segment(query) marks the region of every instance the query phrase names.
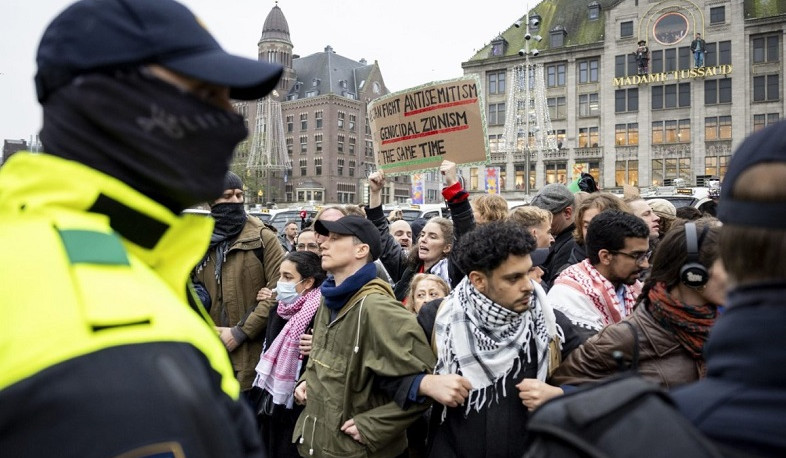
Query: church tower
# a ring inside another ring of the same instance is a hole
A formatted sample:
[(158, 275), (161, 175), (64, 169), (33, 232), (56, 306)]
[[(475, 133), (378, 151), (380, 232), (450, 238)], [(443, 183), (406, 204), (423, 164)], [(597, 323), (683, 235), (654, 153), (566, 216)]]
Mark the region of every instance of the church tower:
[(269, 13), (264, 23), (260, 40), (258, 43), (258, 60), (274, 63), (282, 65), (285, 69), (276, 89), (278, 94), (275, 98), (279, 100), (284, 97), (295, 82), (295, 74), (292, 63), (293, 59), (298, 56), (293, 56), (293, 45), (291, 41), (288, 23), (277, 3)]

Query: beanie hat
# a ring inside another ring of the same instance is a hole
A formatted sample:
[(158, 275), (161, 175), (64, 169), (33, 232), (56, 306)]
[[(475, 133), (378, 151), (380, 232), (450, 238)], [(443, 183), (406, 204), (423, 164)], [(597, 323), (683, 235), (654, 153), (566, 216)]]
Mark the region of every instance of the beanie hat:
[(566, 208), (574, 204), (574, 196), (571, 192), (565, 185), (558, 183), (553, 183), (545, 186), (534, 196), (530, 204), (548, 211), (554, 214), (561, 212)]
[(231, 189), (243, 189), (243, 183), (239, 176), (232, 171), (228, 171), (224, 179), (224, 190)]
[(786, 229), (786, 201), (765, 201), (738, 200), (733, 197), (733, 190), (737, 181), (741, 174), (751, 167), (763, 163), (786, 163), (786, 121), (781, 121), (749, 136), (744, 140), (733, 155), (724, 178), (718, 206), (718, 217), (725, 224), (772, 229)]

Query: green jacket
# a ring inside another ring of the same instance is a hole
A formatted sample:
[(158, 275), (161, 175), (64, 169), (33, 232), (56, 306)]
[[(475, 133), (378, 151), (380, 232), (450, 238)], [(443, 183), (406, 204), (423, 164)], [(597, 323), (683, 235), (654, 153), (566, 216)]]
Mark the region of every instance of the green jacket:
[(230, 358), (242, 390), (249, 390), (256, 375), (255, 368), (260, 359), (269, 311), (275, 303), (273, 299), (260, 302), (255, 298), (262, 287), (275, 288), (279, 277), (279, 270), (284, 254), (275, 232), (255, 217), (249, 217), (242, 230), (227, 252), (225, 261), (222, 266), (221, 285), (215, 279), (215, 254), (211, 253), (206, 265), (197, 269), (197, 277), (205, 286), (211, 297), (210, 315), (216, 325), (222, 327), (237, 327), (246, 338), (235, 350), (230, 353)]
[[(395, 298), (389, 285), (377, 278), (362, 287), (342, 308), (334, 321), (330, 323), (330, 310), (323, 304), (316, 313), (313, 336), (313, 347), (303, 379), (307, 385), (307, 405), (298, 420), (292, 440), (298, 442), (299, 453), (304, 456), (327, 457), (395, 457), (407, 449), (406, 428), (428, 408), (427, 404), (415, 405), (404, 411), (394, 403), (391, 397), (378, 388), (380, 377), (397, 377), (431, 371), (436, 361), (427, 340), (414, 315), (407, 311)], [(365, 444), (358, 443), (339, 429), (348, 419), (353, 418)]]

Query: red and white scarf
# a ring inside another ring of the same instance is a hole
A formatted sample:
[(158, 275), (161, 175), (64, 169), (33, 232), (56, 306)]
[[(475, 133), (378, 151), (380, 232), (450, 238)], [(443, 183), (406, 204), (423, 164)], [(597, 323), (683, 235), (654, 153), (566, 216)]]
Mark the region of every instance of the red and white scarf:
[(257, 376), (253, 385), (264, 389), (272, 395), (274, 404), (284, 405), (291, 409), (293, 398), (293, 393), (298, 376), (300, 359), (299, 354), (299, 342), (300, 338), (313, 318), (321, 302), (320, 288), (315, 288), (291, 304), (278, 303), (277, 313), (288, 322), (262, 355), (256, 368)]
[(636, 298), (641, 290), (641, 284), (638, 280), (634, 285), (625, 285), (624, 302), (620, 303), (614, 285), (609, 281), (594, 268), (588, 258), (581, 262), (573, 265), (564, 270), (559, 277), (555, 280), (554, 285), (563, 284), (584, 293), (603, 318), (603, 326), (619, 321), (630, 314), (636, 303)]

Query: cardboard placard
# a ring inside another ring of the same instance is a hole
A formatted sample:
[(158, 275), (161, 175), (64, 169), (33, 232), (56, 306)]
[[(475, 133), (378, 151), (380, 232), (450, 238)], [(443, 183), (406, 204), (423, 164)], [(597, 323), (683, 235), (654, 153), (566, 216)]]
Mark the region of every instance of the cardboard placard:
[(369, 103), (368, 110), (373, 139), (376, 165), (388, 175), (410, 174), (416, 171), (434, 170), (446, 159), (459, 164), (487, 163), (488, 158), (488, 144), (484, 111), (482, 107), (479, 82), (476, 76), (472, 75), (453, 80), (436, 82), (384, 96)]

